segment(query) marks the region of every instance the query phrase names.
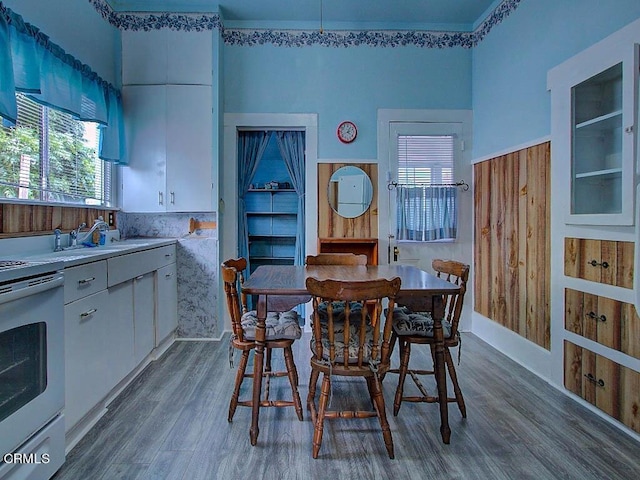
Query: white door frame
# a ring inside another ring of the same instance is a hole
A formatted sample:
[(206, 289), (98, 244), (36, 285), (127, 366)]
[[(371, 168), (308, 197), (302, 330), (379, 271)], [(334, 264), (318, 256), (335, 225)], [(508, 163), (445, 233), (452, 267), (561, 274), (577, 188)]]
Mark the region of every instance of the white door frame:
[[(282, 114), (260, 113), (224, 113), (223, 160), (220, 165), (219, 200), (218, 218), (219, 226), (219, 256), (221, 260), (238, 257), (237, 223), (238, 201), (237, 181), (238, 176), (237, 167), (238, 163), (237, 152), (238, 130), (249, 129), (280, 130), (305, 130), (306, 163), (305, 168), (306, 213), (305, 224), (305, 252), (314, 252), (316, 248), (315, 241), (317, 237), (317, 187), (316, 176), (318, 156), (318, 130), (317, 114)], [(219, 319), (224, 319), (224, 331), (232, 330), (225, 301), (218, 301)], [(218, 299), (224, 299), (224, 289), (219, 281)]]

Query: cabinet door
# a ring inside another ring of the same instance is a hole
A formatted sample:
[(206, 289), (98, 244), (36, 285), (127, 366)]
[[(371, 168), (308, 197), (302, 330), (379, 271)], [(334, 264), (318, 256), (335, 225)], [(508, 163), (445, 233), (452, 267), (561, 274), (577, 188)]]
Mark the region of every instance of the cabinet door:
[(108, 366), (108, 371), (105, 380), (109, 389), (113, 388), (131, 372), (135, 366), (134, 361), (134, 335), (133, 312), (133, 281), (129, 280), (108, 289), (109, 314), (107, 319), (106, 346), (104, 352), (105, 362)]
[(559, 167), (562, 189), (558, 193), (567, 209), (566, 223), (594, 225), (634, 225), (634, 155), (636, 132), (636, 117), (638, 70), (638, 47), (617, 44), (608, 48), (597, 48), (576, 56), (549, 72), (549, 84), (552, 95), (552, 140), (555, 162)]
[(122, 81), (124, 86), (130, 85), (163, 84), (167, 83), (168, 67), (167, 47), (168, 29), (150, 30), (141, 31), (125, 30), (121, 33), (122, 40)]
[(133, 286), (134, 327), (134, 352), (136, 365), (140, 363), (151, 351), (154, 347), (155, 339), (154, 320), (155, 316), (154, 293), (154, 273), (150, 273), (140, 276), (134, 279)]
[(161, 268), (157, 271), (156, 284), (157, 301), (156, 308), (156, 329), (155, 342), (157, 346), (169, 335), (174, 331), (177, 326), (177, 279), (176, 264), (174, 263)]
[(123, 109), (127, 118), (126, 127), (129, 165), (122, 167), (122, 179), (123, 183), (122, 202), (124, 211), (139, 212), (161, 212), (166, 210), (166, 139), (167, 133), (166, 114), (166, 86), (130, 86), (123, 88)]
[(106, 343), (109, 305), (107, 290), (96, 293), (65, 305), (65, 419), (67, 432), (73, 426), (108, 393), (109, 387), (105, 379), (108, 373), (109, 365), (105, 362), (104, 353), (107, 347)]
[(166, 132), (167, 184), (167, 211), (181, 212), (208, 211), (213, 210), (212, 193), (212, 146), (213, 130), (212, 107), (212, 90), (210, 86), (183, 86), (169, 85), (167, 89), (167, 128)]

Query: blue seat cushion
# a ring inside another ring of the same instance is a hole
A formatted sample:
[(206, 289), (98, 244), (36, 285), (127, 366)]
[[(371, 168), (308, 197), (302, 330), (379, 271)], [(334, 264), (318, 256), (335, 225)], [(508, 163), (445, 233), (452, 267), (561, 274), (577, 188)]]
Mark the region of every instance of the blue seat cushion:
[[(285, 312), (268, 312), (265, 323), (266, 327), (265, 339), (268, 341), (273, 340), (292, 339), (293, 340), (301, 338), (302, 332), (299, 323), (299, 317), (296, 311), (287, 311)], [(257, 320), (257, 312), (253, 310), (244, 314), (241, 319), (241, 323), (245, 339), (250, 340), (255, 340)]]
[[(407, 307), (395, 307), (393, 314), (393, 329), (398, 336), (406, 335), (415, 336), (434, 337), (434, 332), (433, 328), (434, 321), (430, 312), (413, 312)], [(451, 338), (451, 325), (448, 320), (442, 321), (443, 333), (444, 338)]]

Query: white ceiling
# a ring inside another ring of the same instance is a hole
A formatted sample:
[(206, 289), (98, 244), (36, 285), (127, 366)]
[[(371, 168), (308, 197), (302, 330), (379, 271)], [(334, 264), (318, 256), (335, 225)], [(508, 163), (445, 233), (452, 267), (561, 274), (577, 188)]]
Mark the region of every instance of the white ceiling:
[(470, 30), (496, 7), (500, 4), (502, 0), (218, 0), (106, 0), (114, 10), (120, 12), (196, 12), (211, 13), (219, 10), (225, 20), (239, 25), (256, 26), (263, 24), (272, 24), (318, 22), (322, 11), (323, 21), (329, 24), (366, 28), (421, 28), (461, 30)]

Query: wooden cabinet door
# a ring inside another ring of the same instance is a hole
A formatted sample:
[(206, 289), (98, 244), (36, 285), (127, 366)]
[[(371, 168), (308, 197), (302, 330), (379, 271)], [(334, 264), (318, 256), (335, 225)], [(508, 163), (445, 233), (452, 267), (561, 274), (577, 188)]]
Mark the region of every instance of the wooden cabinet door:
[(634, 243), (630, 242), (597, 240), (573, 238), (565, 238), (564, 261), (564, 272), (566, 276), (627, 288), (633, 288)]
[(614, 418), (620, 419), (620, 400), (621, 396), (620, 385), (620, 377), (621, 367), (616, 363), (602, 356), (569, 342), (565, 341), (565, 387)]
[(634, 305), (608, 298), (570, 289), (565, 289), (565, 329), (569, 331), (631, 356), (640, 358), (640, 318), (637, 313)]

